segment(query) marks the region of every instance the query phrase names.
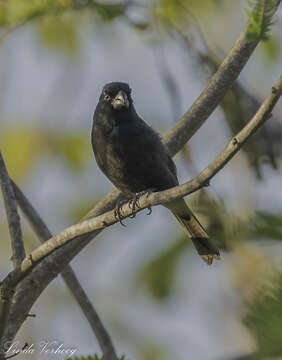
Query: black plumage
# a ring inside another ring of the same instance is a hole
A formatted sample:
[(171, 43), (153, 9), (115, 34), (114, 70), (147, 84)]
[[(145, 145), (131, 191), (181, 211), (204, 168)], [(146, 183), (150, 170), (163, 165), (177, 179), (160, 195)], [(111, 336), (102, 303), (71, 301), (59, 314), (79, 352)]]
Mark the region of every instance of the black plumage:
[[(131, 91), (127, 83), (114, 82), (105, 85), (96, 108), (94, 115), (92, 133), (92, 145), (97, 164), (110, 181), (128, 197), (132, 197), (137, 193), (148, 191), (161, 191), (176, 186), (178, 182), (175, 165), (159, 135), (139, 117), (135, 110), (131, 96)], [(199, 254), (210, 265), (214, 258), (219, 259), (219, 252), (211, 243), (206, 232), (188, 207), (183, 199), (178, 199), (166, 205), (188, 232)]]

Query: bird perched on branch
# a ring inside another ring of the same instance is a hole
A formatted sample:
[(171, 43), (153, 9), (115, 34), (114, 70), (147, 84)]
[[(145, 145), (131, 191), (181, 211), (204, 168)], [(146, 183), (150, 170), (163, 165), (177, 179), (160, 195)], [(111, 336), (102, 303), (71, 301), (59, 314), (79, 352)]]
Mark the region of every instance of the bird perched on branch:
[[(94, 113), (92, 133), (92, 147), (98, 165), (102, 171), (117, 188), (125, 195), (127, 199), (131, 198), (133, 210), (139, 197), (146, 193), (161, 191), (178, 185), (176, 167), (159, 135), (137, 115), (131, 96), (131, 90), (128, 84), (120, 82), (112, 82), (104, 86)], [(207, 264), (211, 264), (214, 259), (220, 259), (219, 251), (211, 242), (205, 230), (182, 198), (164, 204), (175, 216), (188, 233), (198, 253)], [(116, 213), (120, 221), (120, 205), (118, 205)]]

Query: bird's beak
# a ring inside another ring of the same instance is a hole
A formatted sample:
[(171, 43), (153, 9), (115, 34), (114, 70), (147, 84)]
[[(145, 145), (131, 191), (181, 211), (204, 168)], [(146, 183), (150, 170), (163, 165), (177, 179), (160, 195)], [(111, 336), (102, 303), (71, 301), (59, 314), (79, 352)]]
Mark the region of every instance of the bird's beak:
[(125, 92), (121, 90), (120, 90), (113, 100), (112, 103), (113, 108), (116, 110), (120, 110), (120, 109), (124, 108), (128, 109), (129, 107), (129, 101), (127, 96)]

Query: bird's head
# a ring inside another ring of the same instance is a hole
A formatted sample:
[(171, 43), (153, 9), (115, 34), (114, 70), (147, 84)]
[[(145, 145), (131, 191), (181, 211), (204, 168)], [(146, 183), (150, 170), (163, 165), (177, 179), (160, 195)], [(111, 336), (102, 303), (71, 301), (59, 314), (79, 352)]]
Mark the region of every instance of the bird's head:
[(102, 91), (102, 93), (100, 97), (100, 102), (102, 102), (104, 106), (110, 107), (115, 111), (125, 111), (129, 109), (132, 103), (131, 94), (131, 90), (128, 84), (120, 82), (113, 82), (105, 85)]

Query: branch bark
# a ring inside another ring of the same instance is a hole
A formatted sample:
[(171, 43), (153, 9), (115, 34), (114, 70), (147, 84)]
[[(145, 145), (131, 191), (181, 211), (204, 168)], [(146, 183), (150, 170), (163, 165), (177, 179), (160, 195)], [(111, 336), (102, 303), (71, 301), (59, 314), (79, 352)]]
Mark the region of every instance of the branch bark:
[[(99, 316), (87, 295), (76, 276), (72, 268), (68, 265), (61, 273), (63, 279), (72, 295), (76, 300), (90, 325), (97, 339), (103, 354), (103, 358), (106, 360), (118, 360), (116, 352), (110, 336), (103, 324)], [(18, 204), (26, 217), (41, 243), (43, 243), (52, 237), (52, 234), (40, 216), (17, 185), (11, 180), (16, 198)]]
[[(172, 156), (192, 137), (195, 132), (204, 122), (214, 109), (217, 104), (221, 101), (226, 92), (232, 85), (251, 55), (259, 41), (249, 41), (247, 36), (249, 24), (243, 30), (240, 35), (229, 54), (200, 96), (175, 127), (165, 135), (164, 140), (168, 147), (169, 151)], [(60, 273), (73, 257), (77, 255), (102, 229), (99, 229), (89, 233), (75, 237), (74, 239), (48, 256), (37, 266), (33, 269), (19, 285), (15, 294), (8, 326), (0, 344), (0, 349), (6, 341), (13, 339), (25, 318), (26, 315), (38, 297), (49, 283)], [(93, 217), (112, 209), (116, 202), (119, 192), (115, 190), (110, 193), (91, 210), (87, 217)], [(25, 299), (24, 303), (21, 298)]]

